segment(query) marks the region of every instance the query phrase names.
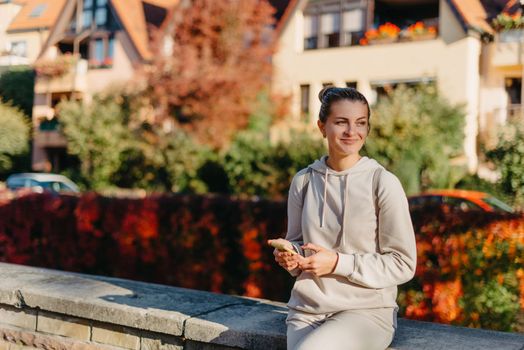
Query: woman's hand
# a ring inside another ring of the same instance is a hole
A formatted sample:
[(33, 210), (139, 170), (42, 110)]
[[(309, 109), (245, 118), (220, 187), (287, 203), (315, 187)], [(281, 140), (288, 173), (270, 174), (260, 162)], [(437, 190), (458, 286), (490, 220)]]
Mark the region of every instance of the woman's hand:
[(304, 245), (303, 244), (302, 249), (306, 250), (310, 250), (315, 252), (314, 254), (306, 258), (301, 258), (298, 263), (298, 266), (302, 271), (311, 273), (317, 276), (321, 276), (329, 274), (334, 271), (338, 261), (338, 254), (335, 252), (322, 247), (311, 243), (308, 243)]
[[(288, 271), (291, 271), (297, 268), (300, 255), (278, 250), (279, 249), (274, 249), (273, 254), (277, 263), (282, 267)], [(276, 240), (268, 240), (268, 245), (272, 241), (277, 241), (290, 249), (294, 251), (292, 244), (288, 241), (280, 238)]]

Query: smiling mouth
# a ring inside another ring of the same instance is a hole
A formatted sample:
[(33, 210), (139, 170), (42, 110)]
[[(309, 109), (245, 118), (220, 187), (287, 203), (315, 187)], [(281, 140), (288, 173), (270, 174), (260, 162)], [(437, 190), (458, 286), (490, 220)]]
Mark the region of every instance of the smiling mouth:
[(341, 139), (341, 141), (347, 143), (352, 143), (357, 142), (360, 140), (346, 139)]

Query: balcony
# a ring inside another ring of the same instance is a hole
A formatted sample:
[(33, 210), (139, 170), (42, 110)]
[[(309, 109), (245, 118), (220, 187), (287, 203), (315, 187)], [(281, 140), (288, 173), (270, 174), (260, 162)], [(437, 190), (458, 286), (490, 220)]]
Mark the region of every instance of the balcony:
[(87, 89), (87, 73), (88, 65), (86, 60), (77, 58), (70, 55), (62, 55), (53, 60), (41, 61), (34, 65), (37, 73), (35, 84), (35, 93), (39, 94), (43, 94), (59, 92), (85, 92)]
[(520, 29), (510, 29), (512, 30), (501, 31), (496, 37), (492, 63), (495, 67), (502, 67), (520, 66), (523, 64), (524, 56), (524, 30)]

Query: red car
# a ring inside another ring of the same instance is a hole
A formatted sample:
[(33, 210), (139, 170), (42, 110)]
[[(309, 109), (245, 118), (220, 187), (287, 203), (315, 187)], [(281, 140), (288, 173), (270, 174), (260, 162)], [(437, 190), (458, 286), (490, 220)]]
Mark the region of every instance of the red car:
[(424, 209), (429, 209), (432, 207), (446, 207), (451, 211), (457, 211), (464, 212), (471, 211), (494, 212), (503, 212), (510, 213), (514, 212), (513, 208), (500, 200), (492, 196), (487, 193), (474, 191), (453, 189), (445, 190), (433, 190), (417, 195), (409, 196), (408, 199), (410, 210), (413, 211)]

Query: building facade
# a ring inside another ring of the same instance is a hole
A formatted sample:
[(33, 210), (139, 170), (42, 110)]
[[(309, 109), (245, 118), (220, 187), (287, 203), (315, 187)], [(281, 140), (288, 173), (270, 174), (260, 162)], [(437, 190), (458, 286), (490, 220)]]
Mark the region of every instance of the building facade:
[(151, 30), (162, 25), (170, 8), (177, 3), (173, 0), (67, 0), (51, 31), (35, 65), (37, 74), (34, 88), (35, 96), (33, 110), (34, 139), (32, 157), (33, 169), (39, 171), (58, 171), (67, 164), (66, 140), (59, 129), (59, 116), (54, 109), (62, 99), (76, 99), (89, 102), (95, 94), (109, 87), (130, 81), (135, 75), (136, 71), (152, 60), (151, 43)]
[[(490, 16), (479, 0), (458, 1), (448, 0), (296, 0), (290, 5), (279, 29), (279, 47), (274, 59), (273, 91), (291, 95), (293, 123), (301, 123), (314, 127), (320, 104), (317, 95), (323, 86), (329, 85), (357, 87), (373, 104), (385, 92), (401, 83), (411, 85), (432, 82), (436, 84), (440, 92), (452, 103), (464, 104), (466, 113), (464, 151), (465, 157), (455, 161), (466, 166), (473, 173), (479, 171), (479, 141), (483, 135), (488, 133), (493, 119), (502, 120), (501, 114), (506, 113), (507, 98), (504, 86), (509, 81), (502, 76), (521, 77), (522, 69), (518, 48), (502, 48), (499, 41), (490, 42), (497, 35), (490, 24)], [(393, 40), (368, 40), (364, 33), (387, 22), (394, 24), (401, 33)], [(410, 31), (416, 23), (424, 29), (425, 35), (409, 36)], [(511, 57), (502, 56), (501, 50), (513, 52)], [(496, 117), (487, 118), (486, 114), (496, 114), (495, 110), (499, 111)], [(513, 83), (520, 84), (518, 78)]]

